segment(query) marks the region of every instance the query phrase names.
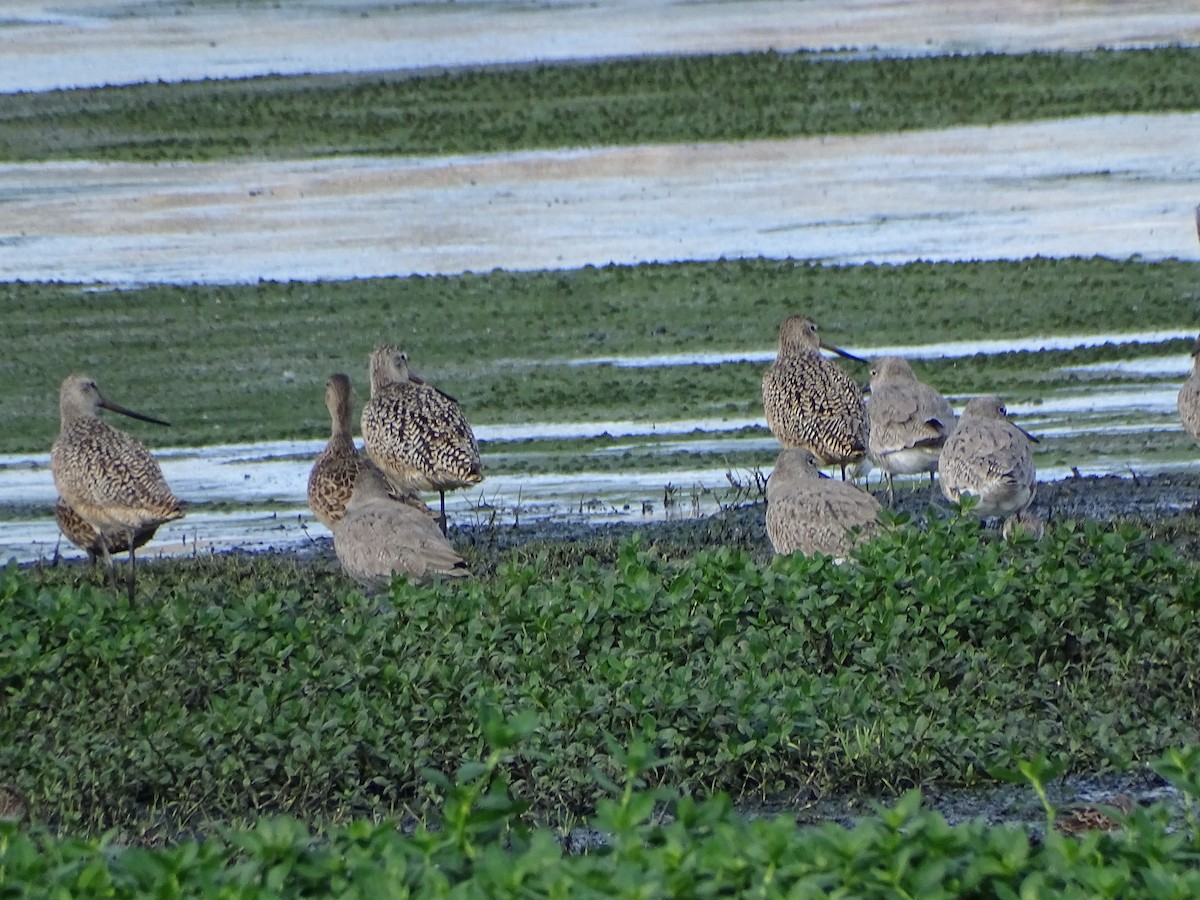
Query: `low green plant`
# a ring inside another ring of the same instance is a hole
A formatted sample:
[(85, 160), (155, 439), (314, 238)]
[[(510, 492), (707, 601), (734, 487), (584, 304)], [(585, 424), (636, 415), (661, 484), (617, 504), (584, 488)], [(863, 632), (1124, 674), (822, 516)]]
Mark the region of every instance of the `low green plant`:
[(879, 132), (1102, 114), (1200, 109), (1200, 91), (1194, 77), (1200, 53), (1194, 46), (1078, 53), (982, 54), (863, 59), (834, 54), (756, 53), (477, 68), (430, 74), (409, 72), (220, 80), (0, 95), (0, 159), (203, 160), (244, 157), (481, 153), (541, 148), (767, 139), (815, 134)]
[[(531, 734), (532, 717), (507, 724), (492, 713), (481, 725), (491, 747), (485, 761), (462, 766), (454, 781), (430, 772), (441, 806), (428, 823), (403, 831), (392, 822), (356, 822), (320, 835), (294, 819), (273, 817), (241, 829), (224, 828), (208, 839), (152, 849), (121, 847), (107, 837), (96, 840), (54, 837), (40, 827), (25, 832), (10, 824), (0, 825), (0, 892), (5, 896), (283, 898), (321, 896), (356, 898), (459, 897), (493, 898), (794, 896), (969, 897), (1192, 897), (1200, 890), (1200, 840), (1191, 818), (1183, 830), (1173, 824), (1171, 808), (1161, 802), (1121, 817), (1121, 830), (1068, 838), (1049, 827), (1040, 835), (1012, 825), (989, 826), (981, 819), (951, 827), (939, 814), (923, 809), (919, 790), (908, 791), (893, 807), (880, 807), (850, 827), (834, 824), (801, 827), (789, 816), (748, 818), (736, 812), (725, 794), (702, 800), (672, 792), (638, 790), (633, 785), (656, 763), (641, 745), (623, 756), (623, 778), (597, 806), (593, 849), (569, 855), (553, 832), (529, 825), (503, 774), (501, 760), (520, 754), (519, 742)], [(1200, 780), (1200, 748), (1172, 751), (1153, 764), (1192, 806)], [(1045, 759), (1019, 765), (1041, 797)], [(1048, 827), (1056, 812), (1047, 804)]]
[[(1099, 333), (1189, 328), (1200, 315), (1200, 265), (1189, 261), (1033, 260), (833, 268), (787, 260), (740, 260), (542, 272), (231, 286), (152, 286), (107, 291), (75, 284), (9, 283), (0, 285), (7, 341), (0, 367), (0, 453), (47, 452), (58, 427), (57, 392), (65, 375), (85, 370), (114, 400), (173, 421), (170, 430), (126, 420), (120, 424), (153, 447), (326, 438), (330, 424), (322, 400), (325, 381), (332, 371), (348, 372), (363, 398), (369, 395), (365, 358), (375, 344), (388, 339), (404, 346), (418, 372), (458, 398), (473, 425), (740, 418), (760, 421), (762, 362), (632, 368), (600, 364), (574, 365), (576, 359), (717, 352), (773, 352), (782, 318), (799, 311), (815, 317), (828, 341), (858, 347), (912, 345), (926, 342), (1078, 334), (1081, 321)], [(1155, 344), (916, 361), (917, 373), (948, 395), (998, 391), (1010, 402), (1036, 400), (1065, 389), (1097, 390), (1112, 386), (1114, 376), (1063, 369), (1091, 362), (1171, 354), (1185, 360), (1189, 342), (1182, 340)], [(998, 303), (1007, 311), (1001, 327), (991, 313)]]
[(650, 788), (665, 784), (699, 795), (726, 790), (740, 803), (798, 790), (895, 792), (930, 782), (965, 785), (987, 780), (990, 769), (1044, 753), (1089, 772), (1128, 767), (1194, 737), (1198, 717), (1198, 568), (1133, 526), (1069, 522), (1052, 527), (1044, 540), (1009, 544), (989, 537), (973, 519), (936, 520), (922, 530), (900, 520), (842, 567), (821, 556), (761, 560), (747, 549), (660, 550), (634, 537), (612, 548), (611, 565), (587, 555), (523, 554), (468, 584), (418, 587), (398, 580), (385, 603), (364, 598), (325, 564), (310, 574), (303, 563), (235, 558), (147, 565), (137, 605), (67, 570), (6, 568), (0, 579), (0, 770), (15, 776), (41, 818), (66, 831), (170, 834), (274, 812), (336, 823), (356, 817), (421, 814), (431, 802), (425, 768), (451, 772), (485, 752), (478, 710), (534, 716), (530, 737), (504, 766), (505, 775), (543, 821), (567, 822), (595, 807), (602, 778), (622, 775), (608, 745), (644, 746), (663, 763), (644, 775)]

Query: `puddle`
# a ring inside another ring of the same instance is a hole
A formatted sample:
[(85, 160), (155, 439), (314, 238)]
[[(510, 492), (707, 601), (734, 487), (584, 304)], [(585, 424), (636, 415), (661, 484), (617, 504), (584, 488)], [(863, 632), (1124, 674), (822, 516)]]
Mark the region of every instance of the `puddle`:
[(312, 73), (357, 72), (670, 54), (704, 54), (767, 50), (854, 48), (862, 55), (914, 55), (1153, 46), (1200, 43), (1200, 6), (1190, 0), (1132, 0), (1103, 4), (1048, 0), (995, 0), (982, 16), (974, 4), (919, 0), (847, 3), (843, 0), (741, 0), (737, 3), (698, 3), (681, 0), (607, 0), (603, 3), (422, 2), (390, 5), (371, 0), (293, 0), (285, 4), (163, 3), (152, 0), (73, 0), (69, 4), (8, 0), (0, 17), (0, 91), (40, 91), (59, 87)]
[[(1096, 346), (1153, 343), (1194, 338), (1197, 330), (1151, 331), (1125, 334), (1077, 335), (932, 343), (919, 345), (862, 347), (850, 344), (840, 345), (842, 349), (868, 359), (886, 356), (900, 356), (911, 359), (961, 358), (978, 354), (994, 354), (1023, 351), (1066, 350)], [(623, 368), (665, 367), (746, 362), (768, 363), (774, 360), (777, 350), (772, 348), (768, 350), (637, 356), (593, 357), (569, 360), (567, 364), (574, 366), (606, 365)], [(1175, 374), (1182, 372), (1181, 378), (1186, 376), (1190, 366), (1190, 358), (1185, 356), (1155, 358), (1154, 365), (1163, 367), (1157, 371), (1138, 368), (1147, 361), (1141, 360), (1074, 367), (1062, 371), (1106, 371), (1105, 366), (1126, 366), (1130, 368), (1112, 368), (1111, 371), (1127, 371), (1133, 374)]]
[[(1132, 360), (1110, 361), (1076, 366), (1064, 367), (1060, 370), (1065, 373), (1093, 373), (1100, 374), (1107, 373), (1131, 376), (1154, 377), (1168, 376), (1182, 380), (1190, 373), (1191, 359), (1186, 356), (1165, 356), (1163, 357), (1149, 357)], [(1190, 335), (1180, 335), (1185, 338)]]

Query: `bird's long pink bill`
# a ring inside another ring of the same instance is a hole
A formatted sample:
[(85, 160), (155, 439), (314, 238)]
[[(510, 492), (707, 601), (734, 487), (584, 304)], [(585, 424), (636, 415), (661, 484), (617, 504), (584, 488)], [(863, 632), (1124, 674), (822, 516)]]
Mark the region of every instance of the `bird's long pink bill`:
[(132, 418), (151, 423), (169, 427), (170, 423), (166, 421), (142, 414), (131, 410), (107, 400), (102, 400), (99, 405), (103, 408), (126, 416)]
[(867, 360), (850, 353), (837, 347), (828, 344), (820, 341), (819, 345), (821, 348), (847, 359), (863, 364), (867, 364)]

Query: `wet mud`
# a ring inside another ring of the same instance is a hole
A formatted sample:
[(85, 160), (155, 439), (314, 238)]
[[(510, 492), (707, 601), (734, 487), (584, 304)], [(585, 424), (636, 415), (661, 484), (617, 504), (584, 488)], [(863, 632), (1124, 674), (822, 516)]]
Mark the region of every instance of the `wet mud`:
[[(765, 505), (760, 501), (718, 511), (710, 516), (651, 522), (636, 521), (601, 524), (542, 521), (517, 526), (482, 524), (456, 528), (452, 537), (457, 546), (488, 566), (519, 554), (530, 558), (542, 551), (562, 557), (593, 555), (603, 562), (615, 557), (619, 544), (636, 534), (668, 556), (718, 547), (739, 547), (764, 560), (772, 555), (765, 528)], [(1191, 534), (1200, 511), (1200, 465), (1195, 472), (1181, 471), (1123, 477), (1113, 475), (1073, 477), (1039, 484), (1032, 509), (1046, 521), (1086, 520), (1105, 521), (1126, 520), (1140, 523), (1152, 533), (1186, 551), (1200, 547), (1200, 539)], [(894, 511), (908, 514), (917, 525), (932, 516), (953, 515), (953, 508), (936, 487), (912, 482), (898, 486)], [(872, 487), (872, 491), (884, 502), (883, 490)]]

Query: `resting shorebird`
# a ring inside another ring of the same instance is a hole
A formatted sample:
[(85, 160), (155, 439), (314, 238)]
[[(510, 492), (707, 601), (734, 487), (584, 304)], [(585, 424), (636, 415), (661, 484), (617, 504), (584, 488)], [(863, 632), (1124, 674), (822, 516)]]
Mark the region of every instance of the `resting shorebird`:
[(101, 538), (96, 544), (116, 586), (116, 576), (107, 542), (114, 538), (129, 548), (128, 590), (131, 601), (135, 593), (135, 550), (139, 533), (184, 516), (183, 503), (172, 494), (155, 459), (139, 441), (99, 419), (99, 409), (106, 409), (137, 419), (163, 425), (169, 423), (129, 410), (106, 399), (90, 377), (76, 374), (65, 378), (60, 390), (61, 429), (51, 449), (51, 471), (60, 496)]
[(864, 360), (822, 342), (815, 323), (805, 316), (790, 316), (780, 326), (778, 356), (762, 377), (762, 395), (764, 411), (768, 427), (785, 448), (800, 447), (808, 449), (822, 465), (839, 465), (844, 481), (846, 465), (862, 460), (868, 449), (868, 418), (861, 389), (839, 366), (821, 354), (821, 347), (860, 363)]
[(939, 464), (941, 491), (950, 500), (958, 503), (964, 494), (974, 495), (979, 500), (973, 511), (982, 518), (1010, 516), (1021, 512), (1033, 501), (1036, 485), (1036, 474), (1031, 444), (1037, 440), (1008, 419), (1005, 407), (996, 396), (975, 397), (966, 404), (956, 430), (945, 442)]
[(351, 498), (343, 517), (333, 527), (335, 553), (348, 575), (369, 589), (376, 590), (387, 585), (393, 574), (406, 574), (419, 582), (441, 576), (458, 578), (470, 575), (465, 562), (449, 542), (428, 510), (418, 509), (391, 496), (390, 487), (381, 473), (373, 467), (360, 470)]
[(799, 551), (805, 554), (820, 552), (837, 558), (845, 558), (854, 546), (877, 532), (881, 507), (874, 497), (849, 483), (830, 479), (821, 472), (816, 458), (805, 448), (790, 448), (781, 452), (767, 481), (767, 500), (766, 523), (768, 535), (777, 554), (785, 555)]
[(440, 522), (444, 532), (446, 526), (445, 491), (481, 483), (483, 476), (478, 444), (456, 400), (425, 382), (412, 378), (409, 372), (407, 355), (390, 345), (377, 348), (370, 356), (371, 398), (362, 411), (361, 428), (366, 452), (387, 478), (398, 495), (405, 495), (426, 491), (437, 491), (440, 496)]
[(928, 472), (932, 482), (943, 445), (956, 426), (956, 418), (950, 403), (933, 388), (917, 379), (907, 361), (901, 357), (887, 356), (874, 361), (870, 377), (870, 396), (867, 402), (869, 425), (868, 449), (871, 461), (887, 475), (889, 504), (894, 501), (894, 474), (908, 475)]

